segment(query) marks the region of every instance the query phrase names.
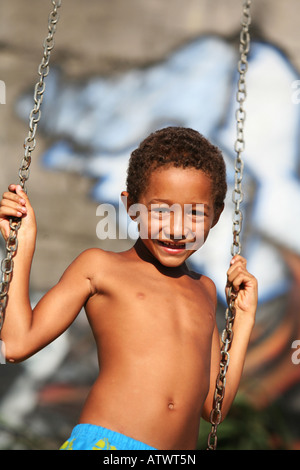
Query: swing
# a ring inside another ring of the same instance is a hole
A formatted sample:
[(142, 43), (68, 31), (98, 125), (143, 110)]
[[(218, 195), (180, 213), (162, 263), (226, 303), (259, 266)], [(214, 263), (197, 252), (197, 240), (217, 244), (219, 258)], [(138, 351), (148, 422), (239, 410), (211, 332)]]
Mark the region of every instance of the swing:
[[(244, 164), (242, 158), (242, 153), (245, 149), (244, 130), (244, 126), (246, 114), (243, 106), (246, 98), (246, 84), (245, 77), (248, 67), (248, 62), (247, 58), (250, 47), (250, 39), (249, 28), (251, 21), (250, 8), (251, 4), (251, 0), (244, 0), (243, 5), (242, 28), (240, 35), (240, 58), (238, 65), (239, 78), (236, 99), (239, 104), (236, 114), (237, 130), (237, 137), (234, 148), (236, 153), (235, 166), (235, 185), (232, 196), (232, 200), (234, 204), (233, 223), (232, 231), (233, 233), (233, 242), (231, 248), (231, 255), (234, 256), (241, 253), (240, 232), (241, 234), (243, 216), (239, 206), (243, 200), (242, 184)], [(221, 421), (222, 414), (221, 411), (222, 402), (225, 394), (226, 374), (228, 368), (230, 356), (229, 351), (233, 337), (233, 326), (235, 315), (235, 300), (237, 295), (230, 286), (226, 298), (228, 306), (225, 313), (226, 324), (221, 337), (222, 342), (221, 349), (220, 371), (217, 377), (214, 398), (214, 405), (210, 416), (211, 430), (208, 436), (208, 445), (207, 450), (216, 450), (217, 444), (217, 428)]]
[[(31, 154), (34, 150), (36, 146), (36, 136), (37, 126), (41, 116), (41, 106), (45, 90), (45, 78), (49, 73), (49, 66), (50, 58), (54, 45), (54, 36), (58, 20), (58, 9), (61, 5), (61, 0), (52, 0), (53, 8), (48, 17), (48, 34), (43, 43), (44, 50), (42, 60), (38, 68), (39, 79), (35, 86), (34, 95), (34, 106), (29, 116), (29, 130), (28, 135), (25, 139), (24, 144), (24, 155), (19, 170), (19, 179), (22, 189), (26, 192), (26, 183), (29, 177), (31, 158)], [(18, 245), (17, 233), (21, 225), (21, 219), (13, 217), (9, 219), (10, 231), (6, 244), (6, 256), (1, 263), (0, 303), (0, 333), (2, 328), (4, 320), (4, 316), (7, 303), (7, 296), (10, 282), (12, 277), (13, 267), (13, 258), (16, 253)]]
[[(247, 59), (250, 46), (249, 28), (251, 21), (250, 10), (251, 0), (243, 0), (242, 28), (240, 38), (238, 69), (239, 75), (236, 99), (239, 105), (236, 112), (237, 136), (234, 148), (236, 153), (235, 166), (235, 184), (232, 196), (234, 207), (232, 232), (233, 236), (231, 251), (232, 256), (240, 254), (241, 250), (240, 236), (243, 218), (240, 206), (243, 200), (242, 184), (244, 164), (242, 158), (242, 154), (245, 148), (244, 131), (245, 115), (244, 104), (246, 97), (246, 86), (245, 77), (248, 67)], [(45, 90), (45, 79), (49, 73), (49, 67), (51, 52), (54, 47), (54, 37), (59, 18), (58, 11), (61, 6), (61, 0), (50, 0), (53, 6), (48, 18), (48, 34), (43, 43), (44, 50), (42, 60), (38, 69), (39, 79), (35, 86), (34, 93), (34, 106), (29, 116), (29, 132), (24, 143), (24, 155), (19, 170), (19, 178), (22, 189), (27, 193), (26, 184), (29, 177), (31, 158), (31, 154), (36, 146), (36, 136), (37, 126), (41, 116), (41, 107)], [(227, 293), (227, 308), (225, 314), (226, 324), (221, 336), (221, 357), (219, 373), (216, 382), (213, 408), (210, 415), (211, 430), (208, 436), (208, 443), (207, 450), (217, 450), (217, 429), (222, 417), (221, 407), (225, 393), (226, 375), (229, 364), (229, 351), (233, 338), (233, 326), (235, 314), (235, 300), (237, 295), (230, 286)], [(10, 231), (6, 244), (6, 255), (1, 264), (0, 301), (0, 333), (3, 325), (9, 287), (13, 271), (13, 259), (16, 254), (18, 245), (17, 233), (21, 225), (21, 220), (13, 217), (9, 220)]]

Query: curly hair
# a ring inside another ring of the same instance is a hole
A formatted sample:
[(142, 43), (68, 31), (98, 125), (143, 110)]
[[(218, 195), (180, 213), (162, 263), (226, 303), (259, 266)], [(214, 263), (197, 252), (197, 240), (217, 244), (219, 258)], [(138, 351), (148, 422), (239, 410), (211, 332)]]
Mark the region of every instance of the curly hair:
[(227, 190), (226, 175), (226, 169), (224, 160), (221, 151), (207, 140), (203, 135), (193, 129), (181, 127), (167, 127), (150, 134), (147, 138), (140, 143), (139, 147), (132, 152), (129, 162), (127, 173), (127, 190), (132, 201), (137, 203), (141, 194), (146, 190), (151, 173), (155, 170), (164, 166), (171, 166), (186, 168), (190, 167), (201, 170), (211, 179), (214, 202), (214, 207), (216, 211), (222, 209)]

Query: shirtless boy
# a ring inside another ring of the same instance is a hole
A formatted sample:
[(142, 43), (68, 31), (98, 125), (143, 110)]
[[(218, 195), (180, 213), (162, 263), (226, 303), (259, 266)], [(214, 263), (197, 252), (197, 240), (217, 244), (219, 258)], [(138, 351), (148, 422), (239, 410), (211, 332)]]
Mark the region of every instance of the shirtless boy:
[[(220, 151), (197, 132), (190, 129), (171, 127), (152, 133), (132, 154), (128, 169), (127, 190), (121, 194), (128, 199), (128, 206), (138, 203), (147, 208), (138, 219), (140, 233), (144, 233), (129, 251), (117, 253), (104, 251), (98, 248), (86, 250), (75, 259), (58, 282), (32, 310), (29, 298), (29, 278), (37, 231), (34, 212), (28, 198), (19, 185), (11, 185), (8, 192), (4, 193), (0, 209), (0, 226), (3, 237), (8, 238), (8, 216), (22, 217), (22, 224), (18, 234), (19, 243), (1, 337), (5, 345), (7, 362), (20, 362), (34, 354), (64, 332), (84, 307), (97, 344), (100, 369), (100, 373), (88, 396), (79, 420), (63, 449), (138, 449), (183, 450), (196, 448), (200, 418), (209, 419), (220, 359), (220, 344), (216, 321), (216, 292), (214, 284), (209, 278), (189, 270), (186, 261), (203, 243), (222, 212), (226, 189), (225, 165)], [(228, 280), (238, 292), (236, 303), (235, 336), (231, 350), (222, 415), (226, 416), (238, 389), (249, 339), (254, 324), (257, 301), (257, 280), (246, 270), (246, 259), (235, 255), (227, 272)], [(186, 224), (169, 209), (174, 203), (180, 208), (189, 207)], [(197, 231), (202, 230), (202, 236), (197, 236)]]

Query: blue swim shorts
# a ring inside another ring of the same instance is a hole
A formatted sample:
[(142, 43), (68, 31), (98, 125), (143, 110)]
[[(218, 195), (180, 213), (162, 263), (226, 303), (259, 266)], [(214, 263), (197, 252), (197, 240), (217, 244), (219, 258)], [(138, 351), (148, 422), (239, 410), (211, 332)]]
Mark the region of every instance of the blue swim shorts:
[(69, 439), (60, 447), (60, 450), (156, 450), (156, 449), (141, 442), (114, 431), (96, 425), (88, 424), (77, 424), (74, 428)]

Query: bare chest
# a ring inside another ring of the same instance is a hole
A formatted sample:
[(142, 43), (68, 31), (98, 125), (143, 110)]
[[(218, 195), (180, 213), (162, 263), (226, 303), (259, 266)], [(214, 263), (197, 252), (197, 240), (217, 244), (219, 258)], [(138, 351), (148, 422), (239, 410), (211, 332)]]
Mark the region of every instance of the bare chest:
[(184, 276), (178, 279), (147, 275), (127, 276), (122, 279), (116, 279), (116, 284), (108, 286), (107, 290), (101, 295), (95, 297), (89, 306), (89, 315), (94, 325), (94, 330), (111, 328), (116, 329), (121, 325), (124, 338), (135, 336), (135, 344), (137, 341), (136, 336), (145, 340), (163, 337), (169, 341), (193, 341), (198, 343), (206, 338), (210, 338), (213, 329), (215, 316), (213, 300), (201, 282)]
[(151, 282), (146, 286), (143, 284), (136, 284), (132, 290), (131, 295), (137, 308), (143, 308), (154, 313), (155, 316), (163, 317), (165, 313), (165, 318), (179, 327), (200, 327), (204, 321), (211, 320), (214, 316), (214, 309), (212, 301), (203, 288), (192, 281), (186, 280), (168, 281), (166, 282)]

